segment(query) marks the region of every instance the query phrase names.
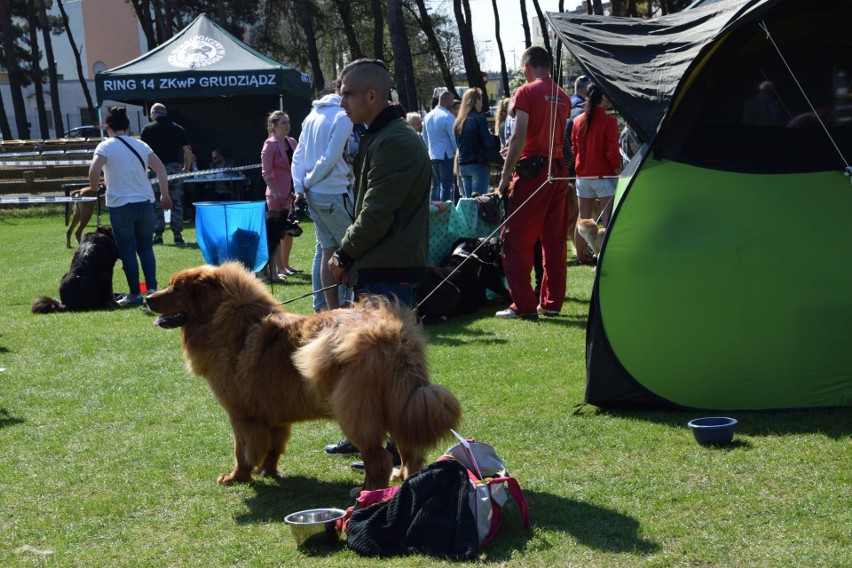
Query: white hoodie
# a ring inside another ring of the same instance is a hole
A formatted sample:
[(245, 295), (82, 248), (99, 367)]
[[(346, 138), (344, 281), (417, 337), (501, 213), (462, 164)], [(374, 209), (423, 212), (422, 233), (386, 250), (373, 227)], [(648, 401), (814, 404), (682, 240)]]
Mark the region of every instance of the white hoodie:
[(292, 171), (295, 190), (299, 195), (307, 190), (314, 193), (333, 194), (347, 193), (347, 189), (350, 184), (350, 169), (344, 158), (348, 140), (353, 130), (353, 124), (340, 105), (341, 95), (330, 94), (312, 102), (313, 108), (302, 124), (302, 131), (293, 158)]

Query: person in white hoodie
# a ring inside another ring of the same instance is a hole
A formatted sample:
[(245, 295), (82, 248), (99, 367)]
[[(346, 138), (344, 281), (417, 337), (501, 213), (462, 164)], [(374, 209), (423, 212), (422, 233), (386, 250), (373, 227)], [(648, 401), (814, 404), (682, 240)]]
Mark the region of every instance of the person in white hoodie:
[[(292, 170), (295, 191), (298, 199), (303, 195), (307, 201), (315, 227), (317, 240), (322, 250), (319, 266), (319, 279), (323, 288), (332, 286), (335, 281), (328, 267), (328, 261), (340, 245), (341, 240), (353, 220), (354, 204), (352, 173), (347, 161), (348, 143), (353, 130), (353, 124), (340, 105), (341, 96), (333, 91), (312, 102), (312, 110), (303, 122), (301, 135), (293, 157)], [(327, 310), (340, 307), (339, 289), (332, 288), (323, 291)]]

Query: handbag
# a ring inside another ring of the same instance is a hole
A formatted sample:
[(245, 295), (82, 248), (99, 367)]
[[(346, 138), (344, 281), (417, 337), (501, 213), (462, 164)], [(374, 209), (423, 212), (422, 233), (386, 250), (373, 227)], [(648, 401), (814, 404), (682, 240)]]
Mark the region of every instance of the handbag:
[(490, 193), (485, 195), (479, 195), (475, 197), (477, 203), (479, 215), (487, 223), (493, 225), (499, 224), (501, 220), (501, 213), (499, 205), (500, 196), (495, 193)]
[(515, 171), (520, 179), (528, 180), (536, 178), (545, 164), (547, 159), (543, 156), (536, 155), (520, 159), (515, 166)]
[(492, 166), (498, 167), (502, 167), (505, 161), (504, 157), (500, 152), (500, 140), (497, 135), (489, 133), (489, 136), (492, 144), (484, 149), (483, 161)]

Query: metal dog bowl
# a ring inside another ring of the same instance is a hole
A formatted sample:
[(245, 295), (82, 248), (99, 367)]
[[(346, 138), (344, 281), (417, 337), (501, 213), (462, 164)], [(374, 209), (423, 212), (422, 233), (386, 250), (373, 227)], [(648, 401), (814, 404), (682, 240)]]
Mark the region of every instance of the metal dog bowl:
[(321, 508), (296, 512), (286, 516), (284, 520), (290, 527), (297, 546), (302, 547), (309, 547), (334, 544), (339, 540), (339, 533), (336, 527), (337, 523), (345, 514), (344, 510), (333, 508)]
[(738, 420), (728, 417), (708, 417), (691, 420), (687, 425), (692, 431), (697, 442), (704, 445), (713, 444), (727, 444), (731, 443), (736, 428), (738, 424)]

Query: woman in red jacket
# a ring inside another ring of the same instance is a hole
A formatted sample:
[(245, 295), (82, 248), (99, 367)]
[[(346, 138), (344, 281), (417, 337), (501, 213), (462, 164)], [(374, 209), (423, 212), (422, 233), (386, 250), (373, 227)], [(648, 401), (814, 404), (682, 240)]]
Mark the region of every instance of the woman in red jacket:
[[(616, 118), (606, 113), (612, 108), (609, 100), (596, 85), (592, 85), (589, 90), (583, 113), (575, 119), (571, 135), (573, 149), (575, 154), (576, 186), (579, 199), (580, 218), (591, 218), (595, 202), (599, 200), (602, 213), (599, 220), (604, 226), (608, 225), (612, 202), (617, 186), (617, 177), (623, 167), (619, 150), (619, 136)], [(577, 264), (586, 264), (585, 251), (586, 241), (575, 231), (574, 241), (577, 251)]]

